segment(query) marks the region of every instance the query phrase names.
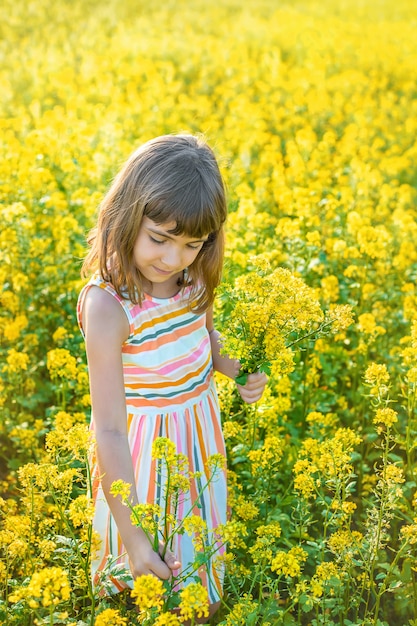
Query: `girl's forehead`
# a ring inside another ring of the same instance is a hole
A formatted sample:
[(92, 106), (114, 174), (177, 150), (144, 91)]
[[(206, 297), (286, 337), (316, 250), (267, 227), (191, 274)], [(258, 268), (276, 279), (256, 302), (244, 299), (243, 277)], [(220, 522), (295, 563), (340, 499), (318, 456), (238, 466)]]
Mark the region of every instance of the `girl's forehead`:
[(160, 223), (156, 222), (145, 215), (143, 218), (142, 224), (146, 227), (154, 228), (163, 231), (170, 232), (174, 231), (177, 227), (177, 222), (173, 220), (174, 221)]
[(195, 240), (206, 240), (208, 236), (197, 237), (193, 237), (188, 234), (181, 234), (179, 235), (174, 232), (177, 230), (177, 222), (173, 221), (160, 223), (156, 222), (145, 216), (143, 219), (142, 224), (145, 228), (149, 228), (157, 232), (161, 233), (165, 233), (172, 238), (174, 237), (179, 239), (183, 239), (188, 241)]

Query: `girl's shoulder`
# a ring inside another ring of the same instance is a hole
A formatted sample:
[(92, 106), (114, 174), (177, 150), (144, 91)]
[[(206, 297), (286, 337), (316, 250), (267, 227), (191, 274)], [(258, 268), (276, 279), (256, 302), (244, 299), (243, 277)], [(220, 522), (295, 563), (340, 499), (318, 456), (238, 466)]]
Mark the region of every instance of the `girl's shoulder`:
[(128, 300), (120, 296), (116, 291), (112, 284), (102, 278), (99, 274), (94, 274), (82, 289), (79, 295), (77, 305), (77, 319), (81, 331), (84, 335), (82, 321), (83, 311), (87, 294), (89, 298), (93, 303), (93, 310), (102, 311), (103, 315), (108, 310), (113, 308), (116, 300), (118, 305), (124, 312), (127, 318), (129, 329), (129, 337), (133, 334), (134, 326), (134, 322), (131, 310), (134, 305)]

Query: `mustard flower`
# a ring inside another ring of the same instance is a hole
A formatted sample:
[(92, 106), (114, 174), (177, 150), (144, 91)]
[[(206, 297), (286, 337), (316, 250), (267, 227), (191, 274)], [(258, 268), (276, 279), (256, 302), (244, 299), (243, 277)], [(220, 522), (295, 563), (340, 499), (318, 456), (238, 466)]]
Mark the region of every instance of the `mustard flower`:
[(339, 578), (340, 574), (338, 569), (334, 562), (324, 562), (317, 565), (316, 572), (316, 578), (322, 582), (328, 581), (332, 578)]
[(417, 544), (417, 517), (415, 517), (412, 524), (408, 524), (402, 527), (400, 531), (401, 535), (408, 544), (413, 545)]
[(232, 609), (226, 617), (225, 626), (246, 626), (248, 622), (248, 618), (257, 608), (257, 602), (253, 601), (252, 596), (247, 594), (243, 594), (240, 598), (238, 603), (235, 604)]
[(127, 618), (123, 617), (117, 609), (106, 608), (102, 611), (95, 617), (94, 626), (127, 626)]
[(207, 590), (201, 583), (195, 582), (197, 583), (191, 583), (182, 589), (180, 593), (180, 615), (183, 620), (205, 617), (209, 617), (209, 603)]
[(248, 536), (248, 531), (244, 523), (239, 521), (231, 520), (222, 525), (217, 526), (215, 530), (217, 535), (220, 540), (228, 544), (229, 548), (232, 549), (246, 546), (244, 539)]
[(167, 613), (163, 613), (157, 617), (153, 623), (154, 626), (181, 626), (182, 623), (175, 614)]
[(320, 598), (323, 594), (324, 589), (323, 588), (322, 584), (314, 577), (311, 578), (310, 585), (311, 593), (314, 598)]
[(287, 552), (281, 551), (277, 552), (271, 563), (271, 570), (283, 575), (293, 577), (297, 577), (300, 575), (302, 567), (306, 560), (308, 555), (306, 551), (296, 545)]
[(165, 460), (168, 466), (174, 465), (176, 461), (176, 446), (172, 441), (165, 437), (159, 437), (154, 440), (152, 447), (152, 458), (154, 459)]
[(267, 524), (263, 525), (258, 525), (255, 531), (258, 537), (265, 537), (272, 541), (281, 536), (282, 532), (281, 526), (278, 521), (273, 521)]
[(370, 386), (378, 388), (385, 385), (389, 382), (390, 377), (387, 368), (385, 364), (381, 364), (371, 363), (368, 367), (365, 373), (364, 378), (365, 382)]
[(131, 489), (132, 485), (120, 479), (118, 479), (111, 484), (110, 491), (111, 495), (115, 497), (119, 495), (123, 501), (128, 501), (131, 495)]
[(207, 525), (204, 519), (196, 515), (190, 515), (185, 517), (182, 523), (183, 527), (185, 531), (188, 535), (197, 534), (205, 534), (207, 531)]
[[(131, 520), (133, 524), (139, 526), (147, 533), (153, 535), (157, 534), (159, 527), (159, 522), (161, 519), (162, 513), (162, 509), (158, 504), (144, 503), (140, 503), (133, 506), (131, 510)], [(171, 520), (170, 515), (166, 515), (166, 523), (170, 523), (174, 520)], [(128, 500), (123, 496), (122, 496), (125, 502)]]
[(249, 521), (255, 519), (259, 514), (259, 508), (249, 499), (243, 496), (238, 496), (233, 506), (233, 510), (236, 515), (240, 518), (245, 521)]
[(381, 470), (381, 479), (385, 481), (389, 485), (393, 485), (400, 484), (405, 482), (404, 471), (399, 467), (393, 463), (389, 463)]
[(27, 370), (29, 362), (29, 357), (26, 353), (17, 351), (12, 347), (8, 352), (6, 359), (8, 365), (4, 365), (2, 369), (3, 372), (16, 373)]
[(5, 325), (4, 330), (4, 335), (8, 341), (13, 342), (17, 340), (21, 334), (24, 329), (28, 326), (28, 319), (26, 315), (22, 314), (15, 317), (13, 321)]
[(353, 531), (344, 529), (340, 529), (331, 535), (328, 539), (328, 548), (334, 553), (338, 555), (342, 555), (352, 554), (360, 548), (363, 536), (359, 531)]
[(131, 593), (131, 595), (135, 600), (136, 605), (143, 611), (155, 608), (159, 610), (162, 608), (164, 600), (163, 599), (164, 590), (163, 581), (150, 574), (140, 576), (135, 579)]
[(223, 422), (222, 428), (223, 434), (223, 435), (226, 440), (232, 438), (236, 438), (239, 434), (241, 432), (241, 428), (237, 423), (230, 420)]
[(258, 538), (253, 545), (248, 549), (249, 553), (252, 557), (253, 562), (256, 564), (263, 562), (267, 562), (271, 561), (273, 554), (272, 546), (270, 542), (265, 537)]
[(224, 455), (220, 453), (216, 453), (209, 456), (206, 461), (206, 466), (211, 473), (214, 474), (219, 470), (225, 469), (226, 463), (226, 459)]
[(77, 375), (77, 370), (76, 359), (72, 356), (68, 350), (61, 348), (57, 348), (49, 351), (47, 354), (47, 366), (52, 380), (62, 379), (75, 380)]
[(55, 343), (59, 343), (59, 342), (68, 335), (67, 331), (64, 327), (60, 326), (55, 331), (52, 336), (52, 338)]
[(87, 525), (92, 521), (93, 517), (94, 508), (92, 502), (85, 493), (72, 500), (70, 504), (68, 510), (68, 515), (74, 527), (79, 527)]
[(67, 572), (59, 567), (50, 567), (39, 570), (32, 575), (27, 586), (18, 588), (10, 597), (11, 602), (17, 602), (21, 599), (25, 599), (29, 606), (32, 608), (55, 606), (70, 599), (70, 587)]
[(377, 409), (377, 410), (373, 419), (373, 423), (376, 424), (383, 425), (387, 427), (391, 427), (398, 422), (398, 413), (392, 409), (387, 407)]

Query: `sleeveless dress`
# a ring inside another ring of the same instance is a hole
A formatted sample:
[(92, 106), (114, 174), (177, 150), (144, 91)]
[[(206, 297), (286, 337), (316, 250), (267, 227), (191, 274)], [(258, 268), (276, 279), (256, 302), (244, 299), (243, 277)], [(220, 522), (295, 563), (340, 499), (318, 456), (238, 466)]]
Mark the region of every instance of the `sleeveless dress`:
[[(207, 523), (208, 535), (206, 542), (215, 549), (212, 558), (178, 587), (187, 586), (197, 574), (207, 589), (210, 603), (217, 602), (222, 594), (223, 568), (215, 559), (225, 551), (213, 531), (218, 525), (226, 523), (227, 493), (225, 467), (216, 471), (215, 478), (207, 484), (212, 473), (206, 466), (207, 458), (214, 454), (226, 455), (220, 420), (220, 413), (214, 379), (209, 335), (205, 323), (205, 314), (195, 314), (188, 309), (189, 285), (171, 298), (158, 298), (145, 294), (141, 306), (119, 297), (111, 285), (95, 275), (81, 291), (77, 305), (78, 322), (83, 333), (81, 315), (86, 292), (93, 285), (102, 288), (118, 301), (126, 314), (131, 332), (122, 348), (122, 352), (128, 433), (139, 503), (156, 503), (164, 509), (166, 475), (152, 456), (152, 444), (157, 437), (166, 437), (176, 445), (176, 452), (186, 455), (192, 475), (189, 490), (182, 492), (175, 505), (175, 514), (177, 521), (194, 514)], [(98, 467), (93, 457), (92, 464), (94, 514), (93, 527), (101, 539), (98, 551), (92, 562), (93, 580), (97, 583), (109, 557), (129, 570), (128, 559), (102, 489)], [(194, 535), (175, 534), (172, 550), (182, 565), (182, 573), (190, 572), (189, 565), (195, 561)], [(133, 579), (126, 580), (126, 571), (124, 577), (111, 576), (112, 591), (117, 592), (133, 585)], [(94, 418), (92, 414), (90, 429), (94, 430)]]

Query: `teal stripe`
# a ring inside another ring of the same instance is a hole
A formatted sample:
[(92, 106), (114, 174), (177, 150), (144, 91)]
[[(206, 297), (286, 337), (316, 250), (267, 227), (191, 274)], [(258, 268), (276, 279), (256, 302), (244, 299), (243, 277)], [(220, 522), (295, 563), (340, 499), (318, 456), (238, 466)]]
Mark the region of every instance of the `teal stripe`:
[[(143, 337), (139, 339), (132, 339), (129, 343), (129, 345), (139, 345), (146, 342), (151, 340), (156, 339), (164, 335), (169, 333), (178, 328), (182, 328), (190, 323), (190, 318), (185, 321), (184, 320), (170, 326), (163, 327), (158, 331), (154, 332), (150, 332)], [(195, 319), (198, 317), (194, 314), (193, 318)]]
[(205, 370), (199, 379), (194, 383), (187, 387), (183, 387), (178, 390), (168, 393), (163, 393), (159, 388), (157, 392), (149, 393), (144, 393), (141, 391), (140, 393), (136, 391), (130, 392), (126, 389), (126, 398), (134, 398), (139, 397), (147, 399), (152, 400), (156, 398), (162, 398), (166, 399), (173, 398), (184, 393), (190, 392), (206, 382), (208, 375), (211, 370), (212, 366), (211, 361), (209, 365)]

